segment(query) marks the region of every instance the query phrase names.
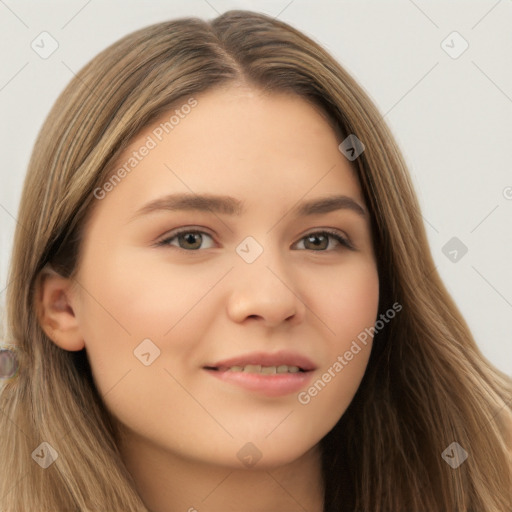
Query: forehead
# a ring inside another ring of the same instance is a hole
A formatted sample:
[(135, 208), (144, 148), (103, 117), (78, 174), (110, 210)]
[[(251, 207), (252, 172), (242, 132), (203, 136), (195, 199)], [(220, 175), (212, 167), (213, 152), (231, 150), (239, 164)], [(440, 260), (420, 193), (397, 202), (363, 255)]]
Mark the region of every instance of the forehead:
[(301, 198), (310, 192), (315, 196), (322, 192), (349, 194), (362, 201), (359, 184), (355, 171), (339, 150), (340, 135), (321, 108), (293, 93), (267, 93), (245, 86), (231, 85), (205, 92), (182, 100), (139, 133), (116, 161), (112, 175), (122, 175), (122, 179), (115, 180), (101, 206), (114, 205), (114, 198), (136, 210), (144, 200), (150, 200), (162, 194), (175, 192), (229, 194), (243, 200), (258, 197), (283, 203)]
[(174, 106), (145, 128), (132, 140), (129, 147), (118, 160), (125, 160), (130, 153), (143, 145), (149, 136), (158, 145), (165, 145), (172, 147), (175, 154), (183, 153), (185, 149), (195, 149), (190, 155), (205, 156), (205, 151), (211, 152), (215, 147), (222, 151), (225, 158), (232, 154), (238, 157), (244, 152), (247, 156), (256, 151), (259, 144), (280, 147), (281, 151), (286, 151), (288, 147), (296, 147), (303, 144), (303, 151), (319, 148), (319, 139), (322, 138), (326, 144), (336, 144), (340, 142), (341, 132), (334, 120), (318, 105), (299, 95), (287, 92), (267, 92), (245, 85), (230, 83), (177, 101)]

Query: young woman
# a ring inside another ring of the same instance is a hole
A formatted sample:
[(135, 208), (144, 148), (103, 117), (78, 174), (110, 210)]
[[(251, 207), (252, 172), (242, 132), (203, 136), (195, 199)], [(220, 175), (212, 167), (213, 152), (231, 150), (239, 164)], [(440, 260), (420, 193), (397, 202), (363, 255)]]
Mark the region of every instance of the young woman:
[(403, 159), (385, 123), (363, 90), (327, 52), (292, 27), (264, 15), (232, 10), (209, 22), (191, 18), (156, 24), (129, 35), (98, 55), (76, 76), (56, 102), (35, 145), (21, 200), (7, 297), (8, 343), (19, 368), (5, 379), (0, 401), (0, 510), (7, 511), (351, 511), (382, 512), (441, 511), (502, 512), (512, 509), (512, 381), (484, 358), (434, 267), (417, 202)]

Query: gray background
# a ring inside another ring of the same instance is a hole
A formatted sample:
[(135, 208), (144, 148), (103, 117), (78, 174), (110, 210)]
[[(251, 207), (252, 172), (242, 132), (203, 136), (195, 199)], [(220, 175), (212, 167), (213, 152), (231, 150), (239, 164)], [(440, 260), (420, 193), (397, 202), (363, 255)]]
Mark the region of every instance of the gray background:
[[(34, 140), (55, 99), (72, 77), (94, 55), (125, 34), (152, 23), (183, 16), (196, 16), (209, 19), (229, 9), (250, 9), (272, 15), (299, 28), (330, 51), (367, 91), (389, 124), (406, 158), (422, 207), (426, 227), (437, 268), (471, 328), (484, 355), (498, 367), (512, 376), (512, 229), (512, 0), (488, 1), (308, 1), (304, 0), (254, 1), (207, 0), (181, 1), (76, 0), (39, 2), (0, 0), (0, 138), (2, 145), (0, 173), (0, 305), (4, 306), (7, 271), (22, 184)], [(45, 30), (58, 42), (58, 49), (45, 60), (31, 48), (31, 43), (42, 45), (40, 35)], [(465, 52), (453, 59), (464, 43), (451, 33), (457, 31), (469, 45)], [(462, 257), (461, 242), (469, 251)], [(445, 245), (454, 237), (455, 245)]]

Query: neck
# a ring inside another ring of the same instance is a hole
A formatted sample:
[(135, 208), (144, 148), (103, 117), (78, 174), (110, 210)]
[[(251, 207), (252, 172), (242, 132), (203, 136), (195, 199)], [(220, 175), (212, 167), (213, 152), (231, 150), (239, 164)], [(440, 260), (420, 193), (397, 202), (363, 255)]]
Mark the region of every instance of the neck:
[(258, 468), (258, 464), (252, 468), (243, 469), (224, 466), (217, 466), (199, 461), (186, 459), (140, 440), (130, 437), (129, 442), (122, 443), (121, 452), (126, 465), (135, 482), (136, 488), (149, 510), (153, 512), (241, 512), (273, 512), (294, 511), (323, 512), (324, 483), (322, 478), (320, 449), (318, 445), (314, 447), (294, 461), (278, 467)]

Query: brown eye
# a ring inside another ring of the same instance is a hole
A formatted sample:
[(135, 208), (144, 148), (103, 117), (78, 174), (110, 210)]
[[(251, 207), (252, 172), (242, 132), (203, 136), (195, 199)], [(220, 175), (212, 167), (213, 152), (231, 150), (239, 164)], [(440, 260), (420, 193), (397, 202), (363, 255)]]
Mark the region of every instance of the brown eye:
[[(164, 239), (156, 244), (159, 246), (176, 246), (176, 243), (173, 243), (174, 239), (178, 241), (178, 248), (185, 250), (195, 251), (201, 248), (205, 236), (211, 239), (212, 237), (208, 234), (202, 231), (192, 230), (181, 230), (183, 231), (176, 232), (171, 236)], [(205, 248), (211, 248), (209, 247), (202, 247)]]
[[(329, 245), (329, 237), (323, 234), (312, 234), (304, 238), (305, 242), (305, 247), (309, 249), (326, 249)], [(309, 243), (311, 245), (308, 247)]]
[(318, 232), (310, 233), (301, 239), (304, 243), (304, 248), (316, 252), (330, 252), (326, 250), (330, 244), (330, 240), (335, 240), (334, 248), (341, 246), (347, 248), (354, 249), (347, 239), (336, 232), (322, 231)]

